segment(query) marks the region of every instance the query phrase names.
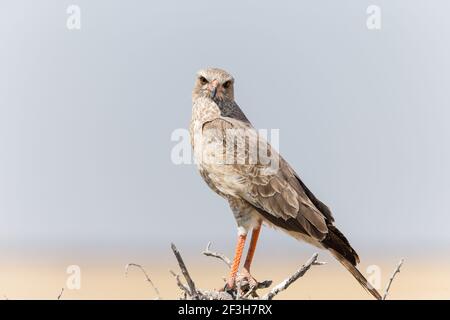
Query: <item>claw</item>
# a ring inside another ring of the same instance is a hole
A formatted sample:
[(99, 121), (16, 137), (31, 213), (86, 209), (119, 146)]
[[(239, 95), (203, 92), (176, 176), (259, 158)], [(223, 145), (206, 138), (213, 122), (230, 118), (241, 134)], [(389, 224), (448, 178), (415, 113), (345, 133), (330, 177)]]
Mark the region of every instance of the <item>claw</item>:
[(231, 278), (227, 280), (225, 284), (220, 290), (221, 291), (227, 292), (231, 292), (235, 290), (236, 288), (236, 283), (235, 279), (231, 279)]
[(224, 289), (226, 291), (231, 291), (235, 289), (236, 289), (236, 284), (235, 279), (229, 279), (226, 283)]
[(259, 282), (252, 276), (248, 270), (244, 268), (242, 271), (241, 280), (246, 280), (248, 283), (250, 287), (254, 287), (258, 285)]

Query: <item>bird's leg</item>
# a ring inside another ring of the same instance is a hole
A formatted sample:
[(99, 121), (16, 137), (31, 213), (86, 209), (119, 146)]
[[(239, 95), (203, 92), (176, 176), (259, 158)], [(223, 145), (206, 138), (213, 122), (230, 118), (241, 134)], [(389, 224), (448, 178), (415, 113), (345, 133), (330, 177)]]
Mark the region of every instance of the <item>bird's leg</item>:
[(261, 228), (261, 221), (259, 221), (257, 226), (253, 228), (251, 240), (248, 251), (247, 255), (242, 272), (242, 275), (247, 279), (251, 286), (257, 285), (257, 281), (251, 276), (250, 272), (250, 268), (254, 255)]
[(246, 234), (244, 235), (239, 235), (236, 247), (235, 254), (230, 271), (229, 277), (227, 283), (227, 288), (232, 290), (235, 286), (237, 273), (245, 244), (246, 238)]

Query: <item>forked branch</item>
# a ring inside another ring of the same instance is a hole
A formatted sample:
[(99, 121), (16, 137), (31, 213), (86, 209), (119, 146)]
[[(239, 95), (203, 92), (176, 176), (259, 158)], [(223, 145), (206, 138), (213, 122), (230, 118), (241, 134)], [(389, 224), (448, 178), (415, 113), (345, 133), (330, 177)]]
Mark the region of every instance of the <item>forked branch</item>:
[[(286, 290), (296, 281), (305, 275), (312, 266), (323, 265), (327, 263), (318, 261), (318, 254), (314, 253), (296, 272), (275, 286), (267, 293), (261, 297), (259, 297), (256, 290), (268, 288), (272, 285), (272, 280), (267, 280), (259, 282), (252, 287), (245, 278), (240, 275), (237, 278), (237, 288), (229, 291), (221, 290), (204, 290), (197, 288), (179, 251), (175, 245), (171, 244), (172, 250), (177, 260), (177, 262), (183, 276), (185, 283), (181, 280), (181, 276), (173, 271), (169, 272), (174, 276), (177, 285), (183, 293), (182, 300), (271, 300), (280, 293)], [(206, 256), (216, 258), (222, 261), (229, 267), (231, 266), (231, 261), (228, 257), (221, 253), (215, 252), (211, 250), (211, 242), (208, 242), (206, 248), (202, 253)], [(138, 267), (143, 273), (147, 282), (151, 285), (160, 300), (159, 291), (152, 281), (143, 267), (139, 264), (131, 263), (126, 266), (125, 275), (130, 267)], [(393, 281), (403, 265), (404, 260), (402, 258), (390, 278), (388, 282), (382, 299), (385, 300), (389, 293)]]
[[(183, 299), (210, 300), (216, 299), (221, 300), (248, 300), (250, 299), (269, 300), (273, 299), (276, 295), (285, 290), (293, 283), (303, 276), (312, 266), (325, 264), (326, 263), (317, 261), (318, 254), (316, 253), (298, 270), (292, 275), (277, 285), (268, 293), (261, 298), (257, 295), (256, 290), (268, 288), (272, 284), (271, 280), (262, 281), (251, 287), (247, 281), (238, 276), (237, 289), (230, 291), (217, 291), (215, 290), (211, 291), (196, 289), (194, 283), (180, 254), (176, 248), (172, 243), (172, 249), (175, 255), (181, 270), (188, 285), (187, 286), (182, 283), (179, 276), (172, 271), (171, 272), (175, 277), (179, 288), (183, 291), (184, 297)], [(205, 256), (217, 258), (225, 263), (229, 267), (232, 265), (230, 259), (223, 254), (211, 251), (211, 242), (208, 242), (206, 249), (202, 252)]]
[(314, 253), (312, 257), (299, 269), (292, 275), (288, 278), (270, 290), (266, 295), (262, 297), (262, 300), (272, 300), (276, 295), (285, 290), (293, 283), (301, 277), (314, 265), (321, 265), (325, 264), (321, 262), (317, 262), (318, 254)]

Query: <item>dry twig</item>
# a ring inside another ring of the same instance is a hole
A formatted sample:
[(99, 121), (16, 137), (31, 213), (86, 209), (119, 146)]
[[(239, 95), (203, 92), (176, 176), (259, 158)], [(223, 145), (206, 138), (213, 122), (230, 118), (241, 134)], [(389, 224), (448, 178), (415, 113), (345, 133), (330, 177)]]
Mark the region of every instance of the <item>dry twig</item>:
[(131, 267), (135, 267), (140, 269), (144, 275), (146, 279), (146, 280), (151, 286), (155, 292), (157, 297), (156, 299), (158, 300), (162, 298), (161, 297), (158, 289), (154, 284), (148, 275), (146, 271), (143, 266), (140, 265), (135, 263), (130, 263), (125, 266), (125, 276), (127, 276), (129, 271), (130, 266)]
[(402, 258), (391, 276), (386, 287), (384, 294), (382, 298), (382, 300), (386, 300), (387, 297), (392, 283), (395, 277), (399, 272), (400, 274), (400, 269), (403, 264), (404, 260), (403, 258)]
[[(302, 267), (291, 276), (276, 286), (267, 294), (260, 299), (256, 292), (259, 289), (269, 288), (272, 283), (271, 280), (262, 281), (251, 287), (247, 280), (242, 277), (243, 276), (238, 274), (237, 289), (230, 291), (208, 291), (196, 289), (194, 284), (183, 261), (179, 252), (172, 243), (172, 249), (176, 257), (181, 270), (188, 284), (188, 287), (182, 283), (178, 275), (171, 271), (172, 274), (176, 279), (178, 287), (183, 291), (184, 299), (207, 300), (211, 300), (215, 299), (222, 300), (244, 300), (253, 299), (271, 300), (279, 293), (287, 289), (290, 285), (301, 277), (314, 265), (322, 265), (326, 263), (317, 261), (318, 253), (314, 254)], [(220, 259), (229, 267), (231, 264), (230, 259), (223, 254), (211, 251), (211, 242), (209, 242), (206, 248), (203, 252), (204, 255)]]
[(182, 291), (184, 295), (184, 299), (185, 299), (190, 295), (190, 291), (188, 287), (187, 287), (182, 283), (180, 279), (180, 275), (175, 273), (174, 271), (170, 270), (168, 271), (175, 277), (177, 285)]
[(304, 265), (291, 276), (276, 286), (268, 293), (264, 296), (263, 295), (262, 300), (272, 300), (276, 295), (285, 290), (294, 282), (301, 277), (314, 265), (321, 265), (324, 263), (317, 263), (318, 254), (316, 252)]
[(173, 252), (178, 262), (179, 266), (186, 281), (190, 290), (190, 294), (192, 298), (192, 299), (196, 300), (198, 299), (198, 295), (197, 291), (195, 287), (195, 284), (190, 276), (185, 264), (178, 250), (174, 244), (172, 242), (171, 247)]
[(210, 249), (211, 245), (211, 242), (208, 242), (208, 243), (205, 250), (201, 253), (206, 256), (213, 257), (217, 258), (221, 260), (229, 267), (231, 267), (231, 263), (230, 259), (223, 254), (211, 251)]
[(63, 287), (60, 292), (57, 298), (57, 300), (60, 300), (62, 296), (64, 291), (64, 287)]
[[(182, 299), (201, 300), (271, 300), (281, 292), (287, 290), (295, 281), (304, 276), (309, 269), (313, 266), (327, 264), (324, 262), (317, 261), (318, 257), (317, 253), (313, 254), (311, 258), (292, 275), (274, 287), (266, 294), (261, 298), (257, 295), (256, 290), (267, 288), (272, 284), (271, 280), (260, 282), (253, 286), (239, 273), (237, 283), (237, 289), (229, 291), (219, 290), (215, 290), (209, 291), (196, 288), (195, 284), (191, 277), (179, 251), (173, 243), (171, 247), (187, 285), (180, 280), (180, 275), (170, 270), (170, 272), (175, 278), (177, 285), (183, 293)], [(223, 254), (211, 251), (211, 242), (209, 242), (202, 253), (206, 256), (213, 257), (222, 260), (229, 268), (231, 264), (230, 259)], [(397, 273), (399, 273), (404, 260), (402, 259), (392, 275), (387, 285), (383, 298), (385, 301), (393, 281)], [(126, 274), (130, 266), (135, 266), (142, 270), (147, 280), (153, 287), (160, 299), (158, 290), (148, 276), (143, 267), (137, 264), (131, 263), (126, 266)]]

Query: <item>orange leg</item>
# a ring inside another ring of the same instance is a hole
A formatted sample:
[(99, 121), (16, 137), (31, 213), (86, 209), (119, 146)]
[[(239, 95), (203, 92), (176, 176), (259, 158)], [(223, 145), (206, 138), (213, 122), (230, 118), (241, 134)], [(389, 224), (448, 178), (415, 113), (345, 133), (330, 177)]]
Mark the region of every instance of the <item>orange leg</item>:
[(235, 285), (236, 277), (243, 251), (245, 244), (246, 239), (246, 235), (239, 235), (235, 252), (235, 254), (230, 271), (229, 277), (227, 283), (227, 285), (228, 289), (232, 289)]
[(259, 222), (259, 224), (253, 229), (252, 234), (251, 240), (246, 259), (244, 265), (244, 273), (248, 276), (250, 276), (250, 268), (254, 255), (261, 228), (261, 222)]

